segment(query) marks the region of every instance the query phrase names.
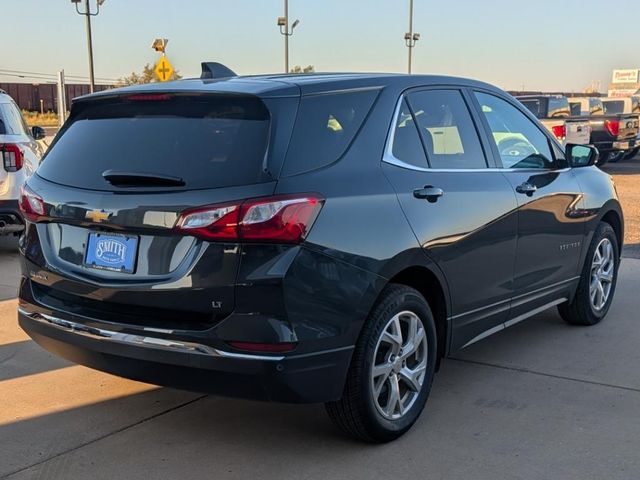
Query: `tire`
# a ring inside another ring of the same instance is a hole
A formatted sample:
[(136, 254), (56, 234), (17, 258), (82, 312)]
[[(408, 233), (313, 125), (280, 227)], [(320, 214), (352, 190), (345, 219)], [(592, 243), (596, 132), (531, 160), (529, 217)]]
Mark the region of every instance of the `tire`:
[[(342, 398), (325, 405), (329, 416), (336, 426), (348, 435), (360, 440), (375, 443), (387, 442), (398, 438), (410, 429), (421, 413), (427, 400), (433, 379), (437, 355), (437, 339), (434, 319), (428, 304), (417, 290), (403, 285), (389, 284), (381, 294), (365, 323), (353, 355)], [(406, 366), (402, 364), (409, 341), (409, 327), (413, 324), (417, 326), (414, 344), (419, 347), (406, 360)], [(414, 377), (413, 388), (409, 388), (407, 373), (413, 371), (423, 373), (410, 374)], [(407, 401), (392, 402), (394, 390)], [(373, 366), (378, 366), (379, 376), (373, 377)], [(405, 353), (398, 349), (401, 343), (405, 349)], [(397, 338), (398, 326), (402, 335)], [(374, 388), (379, 388), (378, 396), (374, 392)], [(394, 352), (398, 354), (394, 362)]]
[(604, 163), (616, 163), (623, 158), (625, 152), (621, 151), (613, 151), (615, 152), (610, 152), (607, 159)]
[(640, 148), (634, 148), (627, 153), (625, 154), (624, 159), (633, 159), (638, 153), (640, 149)]
[[(619, 261), (619, 251), (618, 242), (614, 229), (607, 223), (601, 221), (595, 232), (587, 254), (576, 293), (572, 301), (564, 303), (558, 306), (558, 310), (562, 318), (569, 324), (576, 325), (590, 326), (599, 323), (606, 315), (611, 305), (614, 296), (618, 273)], [(608, 292), (603, 303), (599, 301), (600, 295), (599, 289), (596, 288), (596, 300), (593, 300), (591, 287), (595, 274), (602, 268), (601, 278), (608, 277), (607, 272), (611, 272), (610, 282), (602, 281), (602, 292)], [(611, 257), (608, 264), (601, 253), (607, 244), (611, 247), (610, 253)], [(598, 260), (597, 254), (603, 260), (602, 267), (595, 267)], [(598, 308), (594, 303), (602, 305)]]

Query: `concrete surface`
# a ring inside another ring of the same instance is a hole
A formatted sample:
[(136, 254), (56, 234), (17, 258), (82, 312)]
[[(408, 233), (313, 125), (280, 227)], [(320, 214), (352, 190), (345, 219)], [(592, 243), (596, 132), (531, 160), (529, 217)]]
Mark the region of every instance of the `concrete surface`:
[(176, 391), (123, 380), (56, 359), (32, 343), (16, 326), (15, 300), (0, 302), (0, 479), (179, 479), (202, 478), (229, 479), (390, 479), (633, 479), (640, 478), (640, 348), (639, 314), (640, 260), (624, 259), (619, 285), (610, 315), (602, 324), (588, 328), (565, 325), (554, 311), (546, 312), (474, 345), (443, 363), (424, 414), (410, 433), (394, 443), (380, 446), (364, 445), (342, 437), (329, 422), (321, 406), (289, 406), (234, 400)]
[(17, 287), (20, 277), (17, 247), (18, 242), (16, 236), (0, 236), (0, 300), (15, 298), (17, 295)]

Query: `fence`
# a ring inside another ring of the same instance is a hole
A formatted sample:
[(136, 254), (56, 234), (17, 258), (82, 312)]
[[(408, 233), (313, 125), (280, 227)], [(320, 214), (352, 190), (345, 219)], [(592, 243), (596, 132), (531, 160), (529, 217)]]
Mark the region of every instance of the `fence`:
[[(52, 111), (57, 113), (57, 85), (53, 83), (32, 84), (26, 83), (6, 83), (0, 82), (0, 89), (6, 91), (16, 102), (21, 109), (31, 111)], [(66, 90), (67, 110), (69, 109), (73, 98), (89, 93), (89, 84), (67, 84), (65, 86)], [(115, 87), (112, 85), (95, 85), (95, 92), (100, 91)]]

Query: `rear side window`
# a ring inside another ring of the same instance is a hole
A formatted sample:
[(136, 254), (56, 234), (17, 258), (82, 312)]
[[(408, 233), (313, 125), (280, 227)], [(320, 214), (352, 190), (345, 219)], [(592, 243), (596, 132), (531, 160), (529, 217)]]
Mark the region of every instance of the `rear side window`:
[(456, 90), (428, 90), (413, 93), (408, 96), (408, 101), (413, 111), (418, 128), (423, 141), (430, 167), (440, 169), (471, 169), (486, 168), (487, 164), (478, 135), (465, 102), (460, 92)]
[(624, 113), (624, 101), (620, 100), (614, 101), (607, 101), (603, 102), (605, 114), (620, 114)]
[(13, 135), (27, 135), (27, 127), (20, 111), (14, 103), (0, 103), (0, 134)]
[(300, 101), (297, 117), (283, 171), (284, 177), (320, 168), (336, 161), (343, 155), (363, 123), (378, 94), (377, 90), (348, 92), (303, 96)]
[(39, 175), (57, 183), (99, 190), (119, 190), (101, 176), (106, 170), (167, 175), (182, 178), (187, 189), (212, 188), (255, 183), (271, 180), (265, 168), (270, 122), (270, 113), (258, 97), (229, 95), (204, 96), (178, 96), (146, 101), (121, 99), (95, 102), (74, 113), (68, 125), (47, 154), (38, 171)]
[(564, 97), (560, 98), (553, 97), (549, 97), (548, 104), (548, 118), (565, 118), (570, 116), (570, 108), (568, 99)]
[(403, 99), (398, 114), (394, 131), (392, 150), (393, 157), (407, 164), (423, 168), (428, 167), (423, 146), (418, 133), (413, 117), (405, 99)]
[(573, 116), (580, 116), (581, 114), (581, 103), (574, 102), (570, 102), (570, 108), (572, 117)]

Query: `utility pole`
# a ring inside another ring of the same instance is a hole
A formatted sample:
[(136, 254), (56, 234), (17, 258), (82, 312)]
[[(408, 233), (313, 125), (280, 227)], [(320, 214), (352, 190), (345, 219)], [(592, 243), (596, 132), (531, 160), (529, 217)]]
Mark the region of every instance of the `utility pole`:
[(106, 0), (96, 0), (97, 10), (93, 13), (90, 8), (89, 0), (84, 0), (85, 11), (80, 11), (78, 6), (81, 0), (71, 0), (71, 2), (75, 4), (76, 12), (80, 15), (84, 15), (86, 19), (87, 42), (89, 62), (89, 80), (90, 92), (93, 93), (95, 89), (94, 64), (93, 55), (92, 35), (91, 26), (91, 16), (97, 16), (100, 12), (100, 7), (104, 2)]
[(289, 37), (292, 36), (296, 27), (300, 22), (298, 19), (295, 20), (289, 29), (288, 2), (288, 0), (284, 0), (284, 16), (278, 17), (277, 24), (280, 28), (280, 32), (284, 37), (285, 59), (285, 73), (289, 73)]
[(420, 33), (413, 33), (413, 0), (409, 0), (409, 30), (404, 37), (406, 46), (408, 47), (408, 73), (410, 74), (412, 71), (412, 49), (415, 47), (416, 43), (420, 38)]
[(66, 90), (65, 85), (64, 70), (60, 70), (58, 73), (57, 84), (57, 99), (58, 107), (57, 105), (58, 120), (59, 126), (62, 127), (66, 119)]

